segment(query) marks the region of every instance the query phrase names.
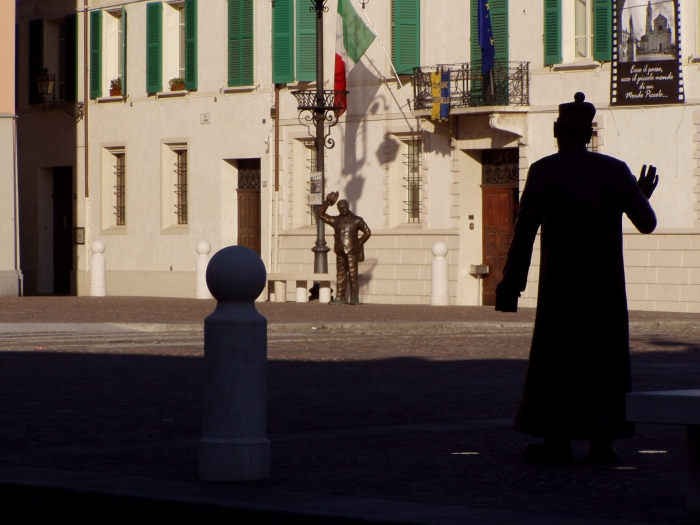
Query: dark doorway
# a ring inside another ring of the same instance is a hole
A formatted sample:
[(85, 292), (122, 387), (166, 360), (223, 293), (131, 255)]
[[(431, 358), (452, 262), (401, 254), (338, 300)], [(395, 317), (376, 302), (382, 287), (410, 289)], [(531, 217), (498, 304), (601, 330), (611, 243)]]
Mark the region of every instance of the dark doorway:
[(54, 294), (71, 294), (71, 274), (73, 270), (73, 179), (71, 167), (55, 167), (53, 171), (53, 216), (54, 290)]
[(482, 155), (482, 191), (483, 235), (483, 264), (489, 265), (489, 273), (483, 280), (482, 305), (495, 306), (495, 288), (502, 278), (508, 251), (513, 235), (513, 226), (519, 200), (519, 190), (518, 185), (519, 165), (518, 152), (516, 148), (499, 150), (483, 150)]
[(251, 249), (260, 255), (261, 251), (261, 169), (260, 159), (241, 159), (237, 161), (238, 171), (238, 245), (245, 246)]

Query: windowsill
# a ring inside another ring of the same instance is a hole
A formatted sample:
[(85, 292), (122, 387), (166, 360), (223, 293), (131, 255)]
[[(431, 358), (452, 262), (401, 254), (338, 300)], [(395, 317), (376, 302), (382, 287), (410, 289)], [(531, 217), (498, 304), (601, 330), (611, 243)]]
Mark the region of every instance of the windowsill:
[(156, 93), (156, 98), (168, 98), (183, 97), (189, 94), (189, 90), (177, 90), (179, 91), (174, 91), (162, 92)]
[(225, 94), (239, 93), (248, 92), (252, 92), (256, 90), (258, 88), (255, 86), (236, 86), (234, 87), (227, 87), (222, 89), (222, 93)]
[(572, 62), (560, 64), (556, 64), (551, 66), (553, 71), (567, 71), (588, 70), (597, 69), (602, 65), (598, 62), (592, 61), (582, 61), (580, 62)]
[(128, 233), (127, 226), (111, 226), (109, 227), (101, 230), (101, 234), (104, 235), (125, 235)]
[(700, 56), (693, 56), (689, 58), (689, 63), (700, 63)]
[(184, 235), (189, 234), (189, 225), (172, 225), (161, 229), (161, 234), (166, 235)]
[(120, 96), (114, 96), (102, 97), (95, 99), (97, 103), (105, 103), (120, 102), (124, 102), (126, 101), (126, 97), (122, 95), (118, 95)]

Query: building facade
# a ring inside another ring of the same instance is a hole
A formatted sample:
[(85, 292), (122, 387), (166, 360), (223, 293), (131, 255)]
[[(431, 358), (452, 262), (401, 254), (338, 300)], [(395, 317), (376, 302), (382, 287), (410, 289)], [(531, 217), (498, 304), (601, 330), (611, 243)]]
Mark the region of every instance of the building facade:
[[(373, 230), (359, 271), (363, 302), (428, 304), (433, 243), (447, 242), (451, 304), (492, 304), (512, 232), (513, 219), (530, 163), (557, 151), (552, 129), (559, 103), (571, 101), (578, 90), (598, 108), (591, 149), (623, 159), (637, 174), (643, 164), (656, 164), (662, 180), (652, 199), (660, 223), (655, 234), (642, 237), (625, 221), (625, 254), (630, 308), (700, 312), (700, 24), (693, 0), (650, 4), (641, 0), (538, 0), (489, 2), (497, 60), (492, 75), (482, 75), (475, 2), (402, 0), (353, 2), (354, 9), (379, 36), (348, 75), (348, 111), (328, 130), (336, 146), (324, 151), (326, 191), (337, 190)], [(17, 0), (21, 251), (26, 293), (89, 293), (91, 243), (98, 239), (106, 245), (108, 294), (194, 297), (196, 244), (207, 240), (214, 250), (241, 243), (259, 252), (269, 272), (312, 272), (316, 228), (309, 192), (317, 161), (313, 129), (308, 127), (291, 91), (315, 88), (315, 22), (310, 0), (188, 0), (176, 2)], [(337, 0), (329, 0), (324, 18), (324, 69), (327, 89), (332, 89)], [(53, 92), (41, 100), (35, 80), (44, 68), (56, 76)], [(668, 40), (653, 49), (641, 45), (647, 21)], [(523, 306), (535, 305), (538, 262), (537, 248)], [(445, 95), (434, 98), (431, 73), (439, 73)], [(449, 107), (448, 115), (433, 111), (434, 101)], [(489, 275), (476, 274), (478, 264), (489, 266)], [(336, 272), (331, 251), (328, 270)]]

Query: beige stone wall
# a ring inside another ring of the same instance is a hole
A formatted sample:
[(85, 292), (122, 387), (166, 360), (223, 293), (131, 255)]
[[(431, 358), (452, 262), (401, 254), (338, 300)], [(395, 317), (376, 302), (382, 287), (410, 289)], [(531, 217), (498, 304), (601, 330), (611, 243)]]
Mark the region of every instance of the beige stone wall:
[(4, 1), (0, 3), (0, 114), (14, 114), (15, 106), (15, 1)]
[[(624, 235), (624, 254), (628, 304), (630, 310), (693, 312), (700, 312), (700, 233), (677, 234), (671, 233), (663, 233), (647, 235), (628, 233)], [(536, 307), (540, 252), (538, 235), (536, 242), (526, 290), (520, 303), (524, 307)]]
[[(375, 231), (365, 247), (365, 262), (360, 264), (360, 291), (361, 301), (367, 303), (398, 304), (429, 304), (431, 289), (431, 265), (433, 258), (431, 250), (433, 243), (440, 241), (445, 242), (448, 246), (450, 304), (456, 304), (459, 250), (459, 238), (456, 232), (436, 232), (416, 230), (398, 233), (394, 231)], [(315, 233), (310, 228), (308, 232), (286, 233), (280, 236), (280, 257), (279, 272), (313, 272), (313, 255), (311, 250), (315, 242)], [(287, 284), (287, 301), (295, 301), (294, 282)], [(336, 270), (334, 253), (329, 252), (329, 273), (335, 275)], [(327, 242), (332, 249), (333, 243), (333, 234), (327, 230)], [(334, 279), (331, 286), (335, 291), (337, 287)]]

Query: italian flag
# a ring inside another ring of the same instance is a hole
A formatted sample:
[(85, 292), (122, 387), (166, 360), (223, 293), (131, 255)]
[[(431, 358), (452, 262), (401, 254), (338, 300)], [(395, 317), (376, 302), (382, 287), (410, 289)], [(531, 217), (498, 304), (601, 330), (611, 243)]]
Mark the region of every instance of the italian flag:
[[(345, 91), (347, 87), (347, 77), (352, 69), (369, 47), (375, 38), (374, 33), (369, 29), (355, 9), (350, 0), (338, 0), (337, 17), (337, 22), (334, 85), (334, 91)], [(347, 96), (336, 96), (335, 105), (342, 107), (336, 111), (336, 116), (340, 117), (347, 109)]]

